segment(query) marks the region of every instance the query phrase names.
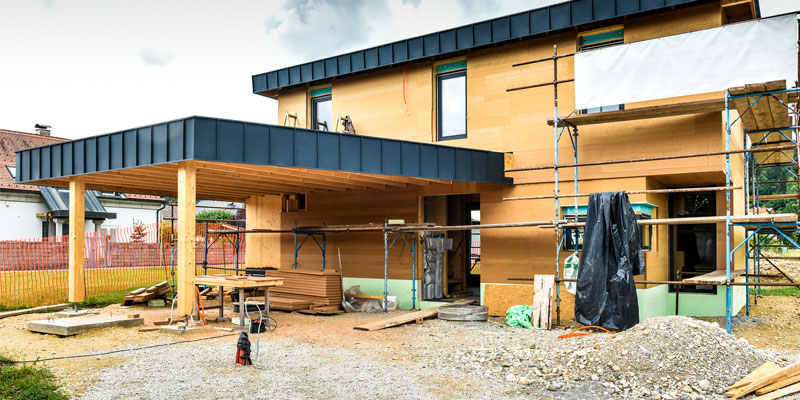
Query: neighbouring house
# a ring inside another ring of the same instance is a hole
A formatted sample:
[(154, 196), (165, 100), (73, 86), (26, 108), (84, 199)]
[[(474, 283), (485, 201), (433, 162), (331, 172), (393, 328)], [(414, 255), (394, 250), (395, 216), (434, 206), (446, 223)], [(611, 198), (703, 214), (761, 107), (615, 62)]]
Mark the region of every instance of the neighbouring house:
[[(727, 269), (726, 235), (730, 233), (732, 247), (744, 242), (748, 226), (702, 220), (709, 217), (747, 214), (743, 190), (748, 160), (740, 152), (727, 158), (720, 151), (743, 149), (750, 139), (741, 124), (727, 130), (726, 88), (782, 78), (790, 88), (797, 76), (797, 26), (794, 15), (759, 21), (758, 1), (666, 0), (574, 0), (292, 66), (252, 76), (253, 93), (277, 100), (279, 126), (201, 117), (190, 117), (18, 152), (18, 183), (105, 190), (130, 191), (177, 197), (178, 215), (194, 216), (197, 198), (247, 204), (247, 267), (342, 268), (345, 288), (357, 284), (365, 294), (397, 296), (399, 308), (422, 307), (470, 295), (489, 306), (492, 315), (502, 315), (510, 304), (531, 304), (533, 274), (555, 274), (568, 255), (581, 249), (583, 230), (575, 226), (554, 235), (553, 220), (586, 220), (587, 197), (554, 199), (553, 195), (629, 190), (633, 207), (640, 219), (692, 218), (692, 223), (645, 225), (640, 239), (645, 254), (646, 274), (636, 278), (653, 282), (678, 281)], [(637, 286), (641, 318), (673, 314), (711, 316), (742, 309), (746, 296), (744, 286), (699, 285), (677, 289), (674, 284), (648, 283)], [(440, 278), (431, 278), (423, 238), (415, 235), (409, 242), (374, 229), (330, 231), (314, 236), (296, 227), (383, 225), (388, 220), (459, 228), (426, 232), (425, 237), (443, 237)], [(179, 277), (178, 302), (181, 312), (190, 313), (194, 267), (190, 237), (178, 241)], [(691, 154), (711, 154), (634, 163), (591, 165), (577, 172), (568, 164)], [(539, 226), (465, 229), (469, 225), (503, 224), (539, 221)], [(561, 288), (561, 316), (570, 318), (574, 297)], [(744, 269), (744, 250), (730, 257), (733, 269)], [(184, 230), (195, 230), (195, 218), (176, 221)], [(767, 70), (761, 51), (777, 60)], [(71, 159), (66, 168), (52, 168), (53, 161)], [(761, 37), (762, 31), (785, 32), (782, 37)], [(688, 68), (677, 82), (662, 80)], [(558, 108), (554, 108), (554, 82), (558, 82)], [(430, 283), (440, 290), (421, 290)], [(80, 299), (80, 287), (70, 292)]]
[[(38, 134), (0, 129), (0, 219), (3, 223), (0, 227), (0, 241), (64, 235), (68, 235), (68, 223), (69, 205), (68, 190), (64, 188), (29, 185), (16, 183), (16, 163), (15, 152), (26, 148), (64, 142), (68, 139), (50, 136), (48, 130), (40, 129)], [(163, 208), (164, 200), (158, 196), (124, 193), (109, 191), (87, 191), (85, 196), (86, 208), (86, 232), (133, 226), (134, 223), (152, 223), (158, 221), (158, 212)]]

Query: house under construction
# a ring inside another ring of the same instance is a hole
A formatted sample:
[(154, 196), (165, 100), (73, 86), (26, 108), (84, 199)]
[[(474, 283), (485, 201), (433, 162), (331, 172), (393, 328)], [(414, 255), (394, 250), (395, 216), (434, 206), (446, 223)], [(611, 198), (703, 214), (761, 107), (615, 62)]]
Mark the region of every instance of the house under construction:
[[(797, 246), (789, 234), (797, 230), (797, 214), (755, 214), (767, 199), (798, 200), (798, 193), (760, 195), (762, 168), (789, 169), (793, 178), (777, 184), (796, 187), (798, 168), (797, 126), (798, 30), (795, 14), (761, 19), (757, 0), (575, 0), (259, 74), (252, 76), (253, 93), (278, 100), (278, 126), (202, 117), (191, 117), (17, 152), (18, 183), (70, 187), (70, 301), (82, 301), (83, 254), (81, 246), (84, 190), (91, 189), (178, 197), (178, 306), (183, 313), (190, 313), (195, 272), (195, 201), (205, 199), (246, 202), (247, 268), (342, 269), (345, 288), (357, 284), (367, 294), (398, 296), (400, 308), (425, 307), (453, 298), (477, 296), (493, 315), (503, 315), (509, 305), (531, 303), (533, 274), (555, 274), (560, 284), (554, 314), (571, 319), (573, 296), (564, 291), (561, 270), (565, 258), (581, 248), (588, 192), (627, 191), (641, 224), (647, 274), (637, 277), (640, 318), (674, 314), (712, 316), (735, 314), (748, 305), (747, 288), (760, 278), (764, 246)], [(423, 236), (449, 238), (436, 268), (427, 257)]]

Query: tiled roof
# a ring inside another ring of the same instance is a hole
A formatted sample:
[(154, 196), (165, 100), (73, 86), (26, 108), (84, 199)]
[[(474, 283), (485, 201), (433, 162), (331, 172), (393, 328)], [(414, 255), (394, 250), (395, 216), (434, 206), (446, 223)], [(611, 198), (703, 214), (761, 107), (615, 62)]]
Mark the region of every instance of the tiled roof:
[[(33, 147), (43, 146), (59, 142), (69, 141), (69, 139), (51, 136), (44, 136), (40, 134), (0, 129), (0, 189), (8, 189), (20, 191), (39, 192), (39, 188), (34, 185), (18, 184), (11, 175), (8, 170), (7, 166), (16, 167), (16, 158), (15, 151), (21, 150)], [(147, 200), (164, 201), (162, 197), (158, 196), (124, 193), (127, 198), (133, 200)]]
[(33, 185), (17, 184), (9, 172), (7, 166), (16, 167), (16, 162), (15, 151), (21, 150), (32, 147), (42, 146), (59, 142), (67, 141), (68, 139), (50, 136), (44, 136), (39, 134), (0, 129), (0, 189), (9, 189), (23, 191), (39, 192), (38, 187)]

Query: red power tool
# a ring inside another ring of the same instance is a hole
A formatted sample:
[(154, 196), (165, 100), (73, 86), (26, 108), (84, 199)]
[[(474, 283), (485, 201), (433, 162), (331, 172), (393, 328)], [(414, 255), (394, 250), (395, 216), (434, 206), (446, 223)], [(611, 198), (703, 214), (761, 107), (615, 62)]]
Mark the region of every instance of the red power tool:
[(245, 365), (253, 365), (250, 356), (250, 343), (247, 332), (241, 332), (240, 336), (237, 343), (236, 357), (235, 362), (236, 364)]

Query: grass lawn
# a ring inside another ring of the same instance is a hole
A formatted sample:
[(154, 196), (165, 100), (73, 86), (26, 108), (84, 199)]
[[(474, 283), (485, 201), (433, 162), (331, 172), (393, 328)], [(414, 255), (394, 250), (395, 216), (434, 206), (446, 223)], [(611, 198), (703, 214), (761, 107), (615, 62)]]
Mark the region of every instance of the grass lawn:
[(0, 399), (6, 400), (65, 400), (69, 397), (60, 392), (53, 375), (49, 370), (42, 368), (15, 365), (9, 363), (10, 359), (0, 355)]
[[(49, 271), (0, 272), (0, 310), (9, 310), (53, 304), (64, 303), (68, 301), (68, 278), (66, 270)], [(124, 268), (87, 269), (85, 278), (87, 293), (87, 302), (93, 299), (104, 299), (106, 295), (114, 295), (141, 287), (148, 286), (168, 279), (169, 271), (163, 267), (144, 267), (142, 268)]]
[[(800, 297), (800, 289), (796, 287), (763, 287), (761, 290), (761, 296), (787, 296)], [(757, 289), (751, 288), (750, 293), (751, 295), (755, 293)]]

